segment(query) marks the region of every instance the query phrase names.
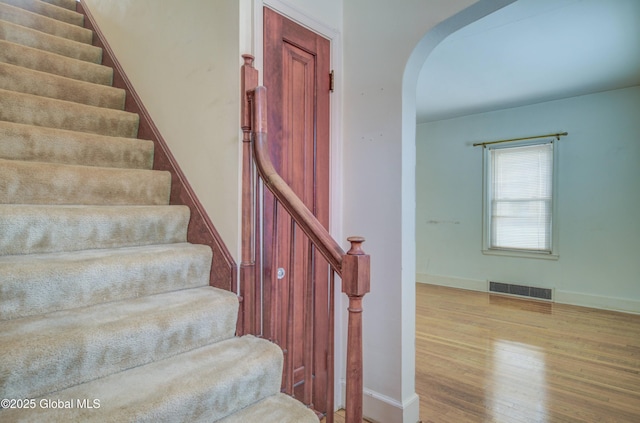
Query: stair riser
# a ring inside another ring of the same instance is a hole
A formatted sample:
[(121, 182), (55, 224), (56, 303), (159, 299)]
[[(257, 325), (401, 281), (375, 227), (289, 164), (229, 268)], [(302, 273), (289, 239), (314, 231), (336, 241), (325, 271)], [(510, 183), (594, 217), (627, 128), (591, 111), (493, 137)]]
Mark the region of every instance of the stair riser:
[(73, 11), (76, 11), (76, 6), (77, 0), (41, 0), (47, 3)]
[(135, 114), (109, 109), (100, 108), (59, 100), (52, 99), (0, 89), (0, 120), (17, 123), (76, 131), (116, 137), (135, 138), (138, 130), (139, 116)]
[(185, 206), (93, 207), (9, 205), (0, 205), (0, 255), (35, 254), (84, 250), (140, 246), (145, 245), (179, 243), (186, 242), (189, 209)]
[(98, 107), (108, 108), (123, 111), (125, 102), (125, 94), (124, 90), (97, 84), (88, 83), (54, 75), (48, 73), (36, 71), (9, 64), (0, 63), (0, 89), (68, 101)]
[[(37, 399), (37, 407), (26, 410), (0, 410), (0, 421), (52, 421), (209, 422), (221, 420), (258, 402), (278, 411), (265, 413), (271, 421), (312, 422), (315, 416), (290, 397), (264, 403), (260, 402), (280, 391), (283, 363), (282, 350), (276, 344), (250, 336), (234, 338), (239, 307), (237, 294), (208, 287), (213, 255), (210, 246), (186, 244), (189, 207), (168, 205), (171, 189), (171, 172), (152, 171), (154, 142), (137, 140), (139, 115), (124, 112), (124, 92), (109, 87), (114, 73), (102, 65), (102, 49), (90, 45), (93, 33), (81, 28), (84, 16), (73, 11), (77, 5), (73, 0), (0, 0), (0, 392), (7, 398), (47, 398), (73, 407), (53, 409)], [(69, 23), (64, 24), (10, 7), (6, 3)], [(84, 408), (80, 404), (93, 405), (98, 399), (100, 408)], [(171, 170), (181, 178), (182, 172), (176, 167)], [(183, 198), (179, 187), (173, 195)], [(160, 136), (153, 141), (163, 147)], [(198, 223), (189, 229), (198, 233)]]
[(176, 290), (208, 286), (212, 254), (209, 247), (201, 245), (178, 244), (161, 247), (131, 248), (116, 250), (98, 250), (61, 254), (0, 257), (0, 320), (7, 320), (45, 313), (146, 296)]
[(125, 373), (112, 375), (99, 381), (57, 392), (46, 398), (74, 401), (78, 398), (100, 398), (100, 409), (58, 409), (54, 412), (39, 407), (27, 410), (6, 410), (5, 418), (12, 422), (30, 422), (37, 421), (60, 422), (81, 421), (86, 423), (111, 421), (116, 422), (171, 422), (208, 423), (213, 422), (244, 408), (257, 401), (279, 392), (282, 372), (282, 353), (277, 345), (251, 337), (232, 339), (192, 351), (176, 357), (131, 370)]
[(318, 418), (312, 410), (305, 407), (302, 403), (283, 393), (269, 397), (252, 406), (242, 410), (217, 422), (220, 423), (236, 423), (259, 422), (298, 423), (318, 423)]
[(89, 311), (85, 309), (71, 310), (48, 314), (44, 320), (34, 317), (0, 322), (0, 390), (7, 398), (32, 398), (169, 357), (233, 337), (238, 307), (236, 296), (230, 293), (220, 297), (214, 288), (206, 287), (144, 297), (136, 300), (95, 306)]
[(6, 41), (0, 39), (0, 62), (7, 63), (35, 70), (62, 76), (78, 80), (111, 86), (113, 79), (113, 70), (108, 67), (71, 58)]
[(61, 204), (104, 205), (169, 205), (171, 173), (159, 171), (115, 169), (15, 161), (0, 160), (0, 204)]
[[(5, 3), (48, 17), (74, 25), (82, 27), (84, 24), (84, 16), (70, 9), (60, 7), (45, 1), (33, 0), (1, 0)], [(71, 6), (67, 3), (66, 3), (67, 7)]]
[(152, 141), (124, 138), (116, 138), (28, 125), (0, 121), (0, 159), (45, 162), (50, 163), (135, 169), (151, 169), (153, 164), (154, 146)]
[(43, 33), (39, 31), (4, 21), (0, 21), (0, 39), (29, 47), (96, 64), (100, 64), (102, 60), (102, 51), (100, 48), (70, 40)]
[(48, 34), (57, 36), (86, 44), (91, 44), (93, 39), (93, 33), (88, 29), (66, 23), (34, 13), (27, 11), (23, 9), (0, 2), (0, 19), (19, 25), (31, 28)]

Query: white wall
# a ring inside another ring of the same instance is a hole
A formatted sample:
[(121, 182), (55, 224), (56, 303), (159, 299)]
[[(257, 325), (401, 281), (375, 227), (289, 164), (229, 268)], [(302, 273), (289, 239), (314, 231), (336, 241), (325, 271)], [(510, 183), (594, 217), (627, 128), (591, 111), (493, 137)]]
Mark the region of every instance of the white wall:
[[(640, 86), (527, 106), (418, 125), (417, 146), (417, 275), (419, 281), (485, 290), (487, 280), (555, 288), (556, 301), (612, 309), (640, 312), (640, 221), (640, 118)], [(558, 197), (559, 261), (491, 256), (482, 254), (482, 149), (469, 146), (475, 142), (549, 133), (568, 130), (569, 135), (559, 141)]]
[[(417, 75), (428, 53), (443, 37), (454, 31), (456, 25), (464, 25), (508, 3), (508, 1), (436, 0), (349, 0), (344, 2), (344, 135), (344, 235), (362, 235), (367, 239), (363, 248), (371, 255), (372, 275), (371, 293), (364, 299), (364, 355), (365, 415), (382, 422), (418, 422), (418, 399), (415, 392), (415, 98)], [(445, 27), (437, 26), (457, 12), (475, 3), (482, 6)]]
[(172, 152), (234, 258), (239, 262), (239, 148), (239, 103), (240, 29), (239, 2), (223, 0), (191, 0), (187, 1), (167, 0), (84, 0), (87, 5)]
[[(415, 390), (415, 94), (418, 72), (431, 49), (448, 33), (514, 0), (329, 0), (264, 0), (267, 4), (287, 11), (309, 25), (331, 30), (340, 55), (332, 57), (338, 86), (331, 102), (345, 112), (332, 117), (332, 157), (338, 157), (339, 168), (333, 175), (332, 193), (335, 197), (332, 218), (341, 218), (343, 235), (363, 235), (368, 239), (363, 248), (372, 256), (372, 292), (364, 299), (365, 416), (384, 423), (417, 423), (419, 406)], [(262, 38), (261, 9), (263, 0), (117, 0), (86, 0), (126, 71), (232, 253), (238, 259), (239, 126), (238, 79), (241, 53), (254, 53), (260, 63)], [(472, 5), (473, 12), (449, 20), (452, 15)], [(226, 205), (219, 208), (217, 198)]]
[[(332, 192), (342, 194), (339, 198), (332, 197), (332, 219), (343, 220), (339, 234), (366, 236), (364, 248), (372, 257), (372, 287), (364, 302), (364, 383), (365, 393), (364, 414), (372, 420), (389, 423), (418, 421), (419, 404), (415, 391), (415, 117), (415, 93), (418, 73), (431, 49), (446, 35), (514, 0), (427, 0), (358, 0), (317, 2), (309, 0), (263, 0), (266, 4), (321, 33), (327, 28), (335, 29), (332, 49), (339, 48), (343, 56), (333, 57), (337, 89), (332, 95), (332, 109), (337, 105), (344, 113), (332, 117), (332, 130), (342, 129), (332, 133), (332, 158), (338, 156), (342, 169), (333, 170)], [(452, 20), (447, 18), (475, 3), (479, 6), (471, 12)], [(256, 33), (255, 54), (260, 59), (261, 37)], [(256, 32), (263, 30), (258, 22)], [(259, 15), (260, 3), (254, 15)]]
[[(315, 21), (321, 25), (329, 27), (337, 30), (342, 27), (342, 8), (343, 0), (327, 0), (323, 1), (311, 0), (263, 0), (263, 4), (275, 9), (279, 11), (279, 13), (287, 15), (292, 18), (297, 19), (301, 17), (296, 15), (296, 11), (304, 15), (303, 20), (311, 20)], [(303, 24), (306, 22), (300, 22)]]

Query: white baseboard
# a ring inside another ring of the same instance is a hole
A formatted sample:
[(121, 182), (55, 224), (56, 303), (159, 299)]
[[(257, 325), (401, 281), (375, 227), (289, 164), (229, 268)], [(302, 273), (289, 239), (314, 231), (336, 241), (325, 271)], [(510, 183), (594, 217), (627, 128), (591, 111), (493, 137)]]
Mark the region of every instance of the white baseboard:
[(417, 282), (429, 284), (449, 287), (470, 290), (483, 292), (487, 292), (487, 281), (485, 280), (466, 279), (462, 278), (424, 274), (418, 273), (416, 277)]
[[(638, 314), (640, 314), (640, 301), (636, 300), (601, 296), (562, 290), (555, 288), (553, 301), (557, 303), (615, 311)], [(486, 280), (477, 280), (425, 274), (416, 274), (416, 282), (423, 283), (482, 292), (487, 292), (488, 289)]]
[[(415, 423), (419, 422), (419, 399), (418, 395), (414, 393), (410, 398), (402, 403), (392, 398), (365, 388), (363, 392), (363, 417), (373, 423)], [(344, 379), (342, 382), (342, 393), (346, 392)]]
[(629, 313), (640, 314), (640, 301), (613, 297), (598, 296), (587, 294), (568, 291), (564, 291), (556, 289), (554, 302), (580, 306), (607, 310), (624, 312)]

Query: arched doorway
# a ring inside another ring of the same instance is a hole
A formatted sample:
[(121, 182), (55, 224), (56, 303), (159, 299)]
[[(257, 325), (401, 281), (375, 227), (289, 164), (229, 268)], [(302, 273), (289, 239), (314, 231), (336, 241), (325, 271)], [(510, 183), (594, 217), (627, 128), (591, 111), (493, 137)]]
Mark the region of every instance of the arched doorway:
[[(402, 255), (403, 268), (416, 270), (415, 244), (416, 238), (416, 179), (416, 88), (420, 71), (427, 58), (434, 48), (448, 36), (456, 31), (517, 0), (504, 0), (499, 2), (482, 0), (441, 23), (425, 34), (413, 51), (405, 67), (403, 78), (402, 95), (402, 192), (403, 196), (402, 207), (402, 237), (405, 245), (414, 247)], [(415, 310), (415, 281), (403, 280), (403, 308)], [(403, 320), (403, 332), (415, 334), (415, 315), (413, 319)], [(410, 369), (415, 375), (415, 353), (413, 359), (413, 365)]]
[[(479, 290), (487, 290), (486, 279), (493, 281), (502, 279), (484, 278), (488, 272), (493, 276), (510, 272), (510, 277), (524, 285), (549, 284), (555, 289), (556, 301), (585, 305), (633, 309), (634, 304), (610, 301), (606, 298), (616, 291), (619, 297), (638, 298), (634, 286), (617, 281), (631, 278), (616, 278), (615, 286), (609, 285), (606, 292), (598, 291), (598, 279), (603, 281), (602, 272), (606, 271), (607, 261), (600, 258), (617, 256), (617, 272), (627, 272), (638, 267), (625, 257), (624, 251), (599, 250), (592, 241), (591, 247), (584, 247), (585, 233), (589, 233), (590, 241), (625, 240), (630, 238), (620, 235), (614, 224), (599, 227), (597, 234), (574, 218), (587, 209), (591, 216), (607, 216), (615, 214), (625, 219), (623, 210), (629, 208), (627, 198), (633, 189), (622, 179), (615, 180), (611, 172), (599, 172), (591, 165), (588, 170), (586, 163), (598, 163), (605, 150), (612, 151), (614, 145), (621, 150), (630, 146), (627, 135), (637, 132), (629, 123), (630, 97), (638, 94), (625, 87), (604, 88), (596, 94), (561, 92), (571, 85), (565, 82), (561, 90), (554, 89), (560, 95), (557, 100), (503, 106), (501, 111), (491, 112), (491, 116), (480, 116), (477, 111), (466, 117), (439, 118), (429, 126), (432, 139), (446, 140), (458, 146), (454, 153), (451, 148), (441, 149), (429, 140), (429, 160), (424, 160), (423, 165), (441, 170), (448, 167), (452, 172), (421, 174), (417, 172), (415, 177), (439, 178), (443, 180), (457, 178), (460, 183), (456, 189), (456, 182), (430, 190), (428, 200), (431, 205), (439, 204), (438, 208), (432, 207), (420, 216), (424, 219), (423, 226), (430, 226), (432, 230), (417, 234), (429, 240), (432, 250), (440, 250), (439, 256), (417, 249), (418, 258), (432, 261), (429, 270), (434, 276), (429, 283), (440, 284)], [(563, 249), (562, 271), (550, 261), (490, 258), (492, 266), (483, 267), (480, 244), (481, 184), (481, 151), (470, 146), (475, 141), (485, 141), (541, 134), (540, 130), (558, 126), (574, 134), (579, 134), (580, 143), (561, 142), (561, 155), (565, 160), (561, 162), (563, 181), (561, 185), (563, 194), (572, 193), (562, 198), (564, 214), (560, 215), (562, 245)], [(627, 17), (638, 16), (637, 4), (632, 8), (633, 2), (617, 1), (607, 3), (587, 2), (562, 2), (562, 8), (597, 6), (600, 15), (592, 14), (588, 30), (592, 32), (593, 22), (598, 22), (599, 32), (595, 40), (587, 36), (587, 30), (572, 32), (573, 47), (586, 46), (600, 56), (590, 66), (571, 51), (548, 66), (556, 73), (562, 73), (566, 62), (580, 63), (583, 68), (573, 71), (574, 79), (604, 63), (611, 69), (616, 67), (616, 53), (625, 44), (624, 40), (605, 43), (605, 32), (638, 34), (627, 29)], [(629, 193), (612, 198), (608, 206), (599, 207), (585, 204), (580, 198), (594, 197), (588, 190), (606, 185), (602, 181), (610, 181), (607, 186), (622, 186), (622, 192)], [(558, 19), (551, 13), (545, 13), (545, 25), (538, 25), (538, 39), (553, 35), (553, 43), (565, 44), (565, 29), (574, 21), (565, 17), (562, 28), (557, 26)], [(554, 57), (550, 48), (539, 49), (544, 55), (535, 56), (534, 49), (524, 47), (525, 43), (514, 41), (522, 52), (537, 58), (541, 67), (548, 57)], [(473, 213), (456, 212), (458, 216), (453, 216), (451, 204), (466, 196), (475, 198), (463, 205)], [(446, 236), (459, 239), (465, 237), (469, 248), (448, 248), (452, 244), (438, 243)], [(505, 65), (495, 68), (495, 74), (503, 76), (510, 84), (523, 85), (517, 81), (520, 75), (509, 76)], [(632, 173), (626, 166), (625, 158), (619, 155), (613, 161), (620, 175), (626, 172), (628, 182)], [(458, 264), (457, 273), (446, 273), (442, 270), (465, 260), (464, 267)], [(455, 135), (452, 130), (455, 125), (472, 130), (465, 134)], [(459, 229), (465, 225), (474, 228), (476, 234), (470, 234)], [(592, 128), (598, 128), (599, 140), (591, 140)], [(456, 196), (435, 196), (435, 192), (456, 192)], [(550, 8), (561, 8), (561, 3), (544, 2)], [(614, 15), (613, 7), (622, 8), (626, 13)], [(627, 58), (635, 56), (633, 49), (622, 54)], [(573, 16), (586, 16), (586, 11), (572, 12)], [(452, 166), (452, 159), (442, 160), (444, 156), (455, 157), (456, 165)], [(512, 7), (521, 7), (527, 2), (519, 1)], [(597, 298), (602, 304), (587, 304)], [(447, 254), (446, 266), (439, 267)], [(513, 53), (509, 58), (514, 60), (520, 57)], [(424, 157), (426, 153), (418, 151), (416, 156)], [(420, 211), (419, 193), (415, 198)], [(478, 271), (469, 272), (473, 264)], [(622, 108), (612, 109), (617, 102)], [(637, 49), (637, 34), (633, 46)], [(609, 46), (600, 50), (594, 46)], [(487, 62), (502, 63), (494, 59)], [(618, 136), (609, 135), (613, 130)], [(593, 94), (594, 100), (586, 99)], [(471, 256), (477, 253), (477, 260)], [(437, 51), (429, 59), (435, 58)]]

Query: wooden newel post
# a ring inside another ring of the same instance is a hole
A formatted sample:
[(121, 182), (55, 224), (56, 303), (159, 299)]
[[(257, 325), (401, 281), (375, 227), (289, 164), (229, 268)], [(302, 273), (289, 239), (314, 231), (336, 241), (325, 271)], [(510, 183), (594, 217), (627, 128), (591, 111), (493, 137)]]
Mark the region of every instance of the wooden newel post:
[(362, 406), (363, 400), (363, 353), (362, 330), (362, 302), (364, 295), (370, 291), (370, 256), (364, 253), (361, 246), (365, 239), (361, 237), (350, 237), (351, 248), (343, 258), (342, 269), (342, 290), (349, 298), (349, 308), (347, 350), (346, 383), (346, 423), (361, 423), (363, 414)]
[(247, 91), (256, 89), (258, 82), (258, 71), (253, 67), (254, 57), (245, 53), (243, 57), (243, 64), (241, 68), (241, 126), (243, 133), (242, 204), (242, 236), (240, 274), (240, 307), (237, 326), (237, 334), (258, 334), (258, 321), (260, 316), (256, 316), (256, 299), (257, 293), (255, 283), (256, 264), (255, 259), (256, 255), (255, 232), (255, 186), (254, 167), (251, 142), (252, 122), (251, 106)]
[(241, 68), (241, 126), (243, 133), (243, 142), (247, 143), (250, 142), (250, 135), (252, 130), (251, 123), (251, 109), (246, 91), (254, 90), (258, 85), (258, 71), (253, 67), (254, 57), (248, 54), (243, 54), (242, 57), (244, 62)]

